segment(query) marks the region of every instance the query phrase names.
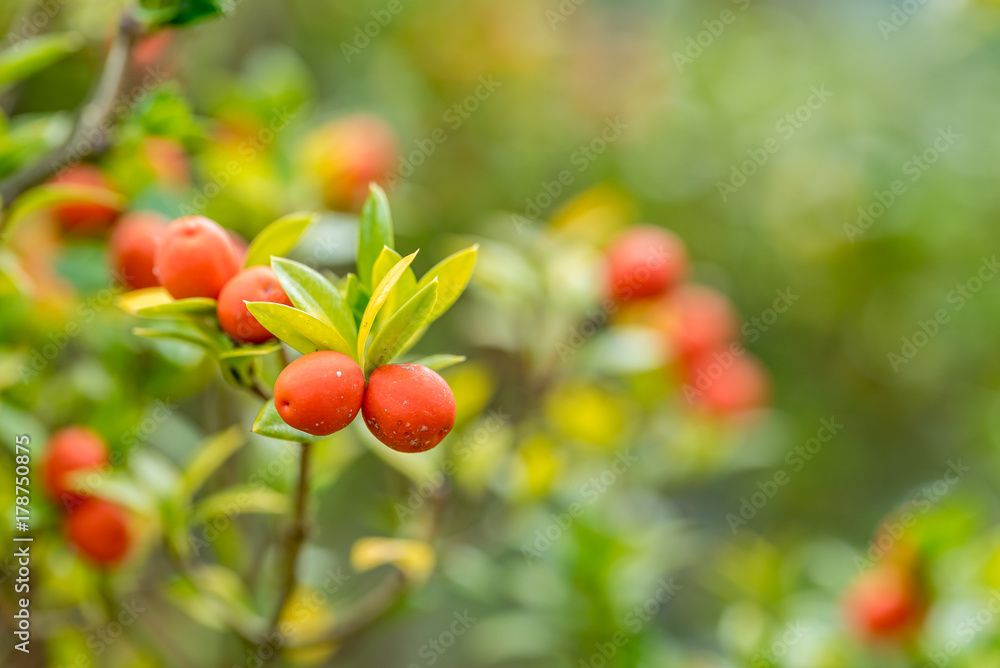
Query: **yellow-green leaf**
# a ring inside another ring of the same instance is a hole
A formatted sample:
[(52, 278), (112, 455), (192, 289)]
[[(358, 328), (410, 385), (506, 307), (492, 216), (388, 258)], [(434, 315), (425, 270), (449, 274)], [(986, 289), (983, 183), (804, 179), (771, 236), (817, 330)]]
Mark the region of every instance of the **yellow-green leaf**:
[(231, 518), (239, 514), (256, 513), (281, 514), (287, 513), (290, 507), (288, 496), (266, 487), (259, 487), (252, 485), (245, 485), (230, 488), (212, 495), (197, 503), (192, 509), (190, 520), (192, 524), (205, 522), (215, 517), (224, 516)]
[[(399, 308), (403, 304), (411, 298), (417, 291), (417, 281), (411, 266), (407, 268), (389, 294), (381, 313), (380, 318), (387, 318), (393, 315)], [(373, 268), (373, 274), (372, 278), (373, 284), (377, 285), (393, 267), (402, 259), (401, 255), (389, 247), (385, 247), (377, 259)]]
[(433, 308), (437, 297), (438, 282), (434, 280), (419, 291), (408, 301), (385, 323), (375, 335), (367, 352), (365, 366), (365, 375), (370, 374), (373, 369), (389, 362), (404, 351), (405, 347), (421, 327)]
[(393, 287), (409, 266), (417, 254), (417, 251), (400, 260), (386, 275), (373, 291), (362, 318), (358, 335), (357, 360), (362, 367), (364, 366), (364, 351), (368, 336), (374, 323), (375, 319)]
[(353, 357), (353, 350), (333, 326), (301, 310), (281, 304), (266, 302), (247, 302), (247, 306), (251, 313), (267, 330), (292, 347), (305, 354), (321, 350), (334, 350)]
[(355, 321), (345, 300), (330, 281), (318, 272), (303, 264), (283, 258), (275, 257), (272, 261), (272, 267), (278, 279), (289, 298), (297, 308), (329, 323), (339, 332), (348, 345), (353, 350), (356, 344), (357, 328)]
[(433, 310), (427, 321), (428, 324), (442, 315), (458, 298), (462, 293), (470, 280), (475, 264), (478, 251), (478, 243), (446, 258), (436, 265), (423, 276), (418, 284), (418, 289), (422, 288), (435, 279), (439, 280), (438, 298)]
[(0, 89), (11, 83), (22, 80), (35, 73), (50, 66), (67, 55), (80, 49), (86, 43), (77, 33), (61, 33), (40, 36), (18, 42), (0, 53)]
[(227, 459), (246, 443), (246, 434), (240, 426), (234, 426), (198, 446), (196, 455), (182, 476), (182, 498), (190, 498)]
[(252, 241), (248, 249), (245, 263), (246, 267), (270, 264), (271, 256), (281, 256), (286, 254), (292, 249), (315, 218), (316, 214), (311, 212), (298, 212), (283, 217), (266, 226)]
[(158, 318), (171, 318), (212, 315), (216, 313), (217, 303), (215, 299), (207, 298), (188, 298), (140, 308), (133, 313), (139, 317)]

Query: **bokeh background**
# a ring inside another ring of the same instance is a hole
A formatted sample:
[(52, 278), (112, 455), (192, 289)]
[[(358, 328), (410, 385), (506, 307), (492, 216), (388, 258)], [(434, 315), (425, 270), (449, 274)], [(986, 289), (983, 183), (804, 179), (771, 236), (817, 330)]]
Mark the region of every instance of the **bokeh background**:
[[(398, 135), (400, 166), (387, 187), (401, 253), (419, 249), (418, 273), (469, 241), (481, 243), (481, 258), (468, 293), (420, 345), (421, 353), (453, 352), (470, 360), (445, 372), (459, 403), (454, 485), (434, 546), (436, 565), (425, 581), (354, 639), (275, 656), (274, 663), (346, 666), (939, 666), (986, 667), (1000, 661), (1000, 633), (990, 604), (1000, 583), (997, 513), (1000, 360), (992, 333), (1000, 323), (998, 192), (1000, 177), (1000, 6), (985, 0), (819, 3), (484, 0), (236, 1), (224, 4), (227, 14), (173, 30), (146, 48), (115, 144), (97, 160), (135, 209), (205, 214), (248, 238), (283, 213), (324, 208), (310, 161), (326, 123), (354, 112), (380, 116)], [(19, 227), (2, 256), (5, 292), (0, 301), (0, 435), (7, 447), (23, 432), (40, 448), (58, 427), (81, 422), (98, 429), (143, 487), (188, 462), (206, 437), (236, 423), (248, 429), (260, 404), (221, 383), (216, 364), (193, 346), (134, 337), (135, 320), (116, 307), (102, 239), (60, 238), (42, 213)], [(177, 585), (153, 535), (144, 537), (142, 553), (111, 580), (78, 562), (58, 536), (56, 514), (38, 499), (35, 520), (50, 537), (35, 548), (35, 666), (253, 665), (254, 655), (219, 624), (213, 606)], [(620, 314), (579, 346), (572, 339), (600, 301), (600, 254), (609, 232), (641, 222), (666, 227), (685, 240), (693, 279), (726, 293), (742, 315), (744, 341), (772, 378), (771, 404), (735, 425), (692, 413), (641, 315)], [(342, 616), (379, 577), (352, 569), (348, 553), (361, 536), (395, 535), (406, 507), (440, 462), (384, 458), (353, 430), (323, 443), (312, 489), (316, 529), (304, 556), (302, 592), (327, 592), (299, 623), (306, 630)], [(5, 2), (0, 12), (9, 45), (35, 33), (71, 33), (78, 42), (61, 60), (0, 92), (0, 176), (7, 177), (63, 140), (102, 67), (122, 5), (96, 0)], [(925, 617), (914, 638), (873, 640), (857, 633), (843, 598), (871, 560), (870, 541), (906, 508), (914, 519), (892, 543), (916, 544)], [(210, 587), (229, 590), (231, 573), (248, 580), (246, 605), (267, 607), (271, 544), (280, 539), (281, 518), (263, 511), (229, 522), (201, 557), (224, 571)], [(340, 273), (353, 262), (353, 217), (330, 212), (294, 257)], [(278, 458), (279, 443), (256, 436), (210, 483), (215, 491), (240, 483)], [(148, 161), (150, 135), (181, 149), (183, 168), (175, 182)], [(610, 484), (586, 487), (624, 453), (639, 458)], [(787, 458), (832, 423), (836, 432), (800, 465)], [(783, 470), (788, 479), (747, 517), (741, 508)], [(132, 602), (143, 609), (111, 639), (116, 606)], [(288, 491), (294, 466), (265, 477), (269, 490)], [(564, 527), (558, 517), (578, 501), (585, 509)], [(5, 666), (23, 663), (5, 640)], [(6, 570), (4, 621), (14, 596)], [(14, 460), (6, 456), (1, 467), (6, 491)], [(69, 321), (83, 332), (58, 343)], [(329, 572), (351, 575), (329, 590)]]

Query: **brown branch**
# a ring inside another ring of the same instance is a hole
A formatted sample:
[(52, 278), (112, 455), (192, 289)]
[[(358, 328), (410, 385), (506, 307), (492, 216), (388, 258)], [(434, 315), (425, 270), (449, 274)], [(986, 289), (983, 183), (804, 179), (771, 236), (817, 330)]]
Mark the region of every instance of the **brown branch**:
[[(137, 39), (145, 33), (145, 26), (127, 11), (121, 17), (115, 39), (105, 61), (102, 73), (89, 100), (81, 109), (75, 127), (66, 142), (43, 158), (0, 183), (0, 206), (4, 211), (23, 192), (45, 181), (64, 166), (96, 154), (105, 147), (107, 140), (106, 133), (115, 123), (118, 110), (115, 103), (124, 85), (132, 50)], [(0, 230), (5, 221), (0, 219)]]

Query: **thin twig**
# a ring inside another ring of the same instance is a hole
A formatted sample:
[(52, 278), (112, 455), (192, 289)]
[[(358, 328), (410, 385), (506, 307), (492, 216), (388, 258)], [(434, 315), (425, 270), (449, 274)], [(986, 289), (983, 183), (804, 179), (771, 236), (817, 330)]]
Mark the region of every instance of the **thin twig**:
[(311, 448), (309, 443), (304, 442), (300, 444), (300, 462), (292, 522), (286, 535), (282, 560), (280, 593), (271, 620), (270, 628), (272, 632), (278, 630), (282, 612), (295, 587), (298, 558), (307, 536), (307, 524), (306, 513), (308, 502), (308, 493), (310, 469)]
[[(122, 14), (115, 39), (104, 64), (103, 70), (90, 99), (81, 110), (73, 131), (65, 143), (34, 164), (14, 174), (0, 184), (0, 206), (4, 211), (23, 192), (43, 182), (67, 164), (81, 160), (103, 150), (107, 141), (106, 134), (113, 125), (119, 110), (116, 101), (124, 84), (132, 50), (137, 39), (145, 33), (145, 26), (127, 11)], [(0, 219), (0, 230), (6, 221)]]

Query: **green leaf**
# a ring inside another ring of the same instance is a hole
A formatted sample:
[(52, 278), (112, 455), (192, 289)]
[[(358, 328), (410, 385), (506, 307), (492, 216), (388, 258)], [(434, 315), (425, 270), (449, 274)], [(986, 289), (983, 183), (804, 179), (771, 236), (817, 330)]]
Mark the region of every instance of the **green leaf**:
[(374, 264), (384, 247), (394, 248), (393, 229), (390, 210), (386, 194), (378, 185), (372, 184), (370, 195), (361, 212), (359, 224), (359, 243), (357, 257), (357, 268), (359, 277), (363, 285), (369, 288), (377, 283), (373, 282), (372, 276)]
[(271, 343), (258, 346), (247, 346), (224, 352), (219, 355), (219, 359), (228, 359), (233, 360), (247, 358), (255, 358), (271, 354), (281, 350), (281, 345), (277, 343)]
[(234, 426), (198, 445), (198, 453), (182, 475), (180, 491), (181, 497), (187, 499), (191, 497), (225, 461), (247, 442), (246, 433), (238, 426)]
[(165, 288), (161, 287), (148, 288), (140, 289), (128, 292), (116, 298), (115, 302), (117, 306), (128, 313), (135, 315), (140, 310), (174, 302), (173, 298)]
[(329, 323), (338, 331), (351, 349), (356, 345), (357, 327), (353, 316), (344, 298), (328, 280), (318, 272), (303, 264), (275, 256), (272, 260), (271, 266), (288, 297), (297, 308)]
[(7, 213), (4, 228), (5, 235), (9, 235), (14, 229), (33, 214), (63, 203), (74, 202), (93, 202), (120, 210), (125, 207), (125, 200), (123, 196), (101, 187), (61, 184), (48, 184), (38, 186), (29, 190), (14, 201)]
[(375, 335), (368, 350), (365, 365), (365, 376), (369, 375), (373, 369), (389, 362), (395, 357), (403, 352), (415, 333), (421, 328), (434, 306), (437, 296), (438, 281), (432, 281), (409, 300), (387, 321)]
[(354, 273), (349, 273), (344, 280), (344, 298), (350, 309), (356, 323), (360, 323), (369, 300), (370, 295), (362, 285), (359, 278)]
[(196, 345), (205, 349), (214, 355), (220, 354), (224, 349), (223, 345), (194, 323), (182, 321), (168, 321), (154, 328), (133, 328), (133, 334), (141, 337), (171, 339), (177, 340)]
[[(408, 267), (389, 294), (380, 317), (387, 318), (393, 315), (399, 308), (403, 304), (411, 298), (417, 291), (417, 283), (415, 275), (411, 267)], [(377, 285), (385, 276), (402, 258), (399, 253), (385, 246), (377, 259), (373, 268), (373, 284)]]
[(40, 36), (18, 42), (0, 53), (0, 89), (10, 84), (24, 79), (53, 64), (67, 55), (80, 49), (86, 43), (77, 33), (61, 33)]
[(270, 488), (245, 485), (230, 488), (212, 495), (197, 503), (192, 509), (190, 520), (192, 524), (205, 522), (216, 517), (224, 516), (231, 518), (239, 514), (254, 513), (285, 514), (290, 510), (289, 497)]
[(309, 212), (299, 212), (285, 216), (265, 227), (252, 241), (249, 246), (245, 263), (245, 267), (270, 264), (272, 256), (283, 256), (293, 249), (300, 238), (315, 218), (316, 214)]
[(260, 324), (277, 337), (300, 352), (306, 354), (320, 350), (334, 350), (353, 357), (353, 350), (333, 326), (301, 310), (281, 304), (266, 302), (247, 302), (247, 307)]
[(416, 360), (411, 363), (421, 365), (436, 371), (439, 371), (466, 361), (466, 357), (446, 354), (437, 354), (424, 357)]
[(218, 0), (140, 0), (139, 18), (144, 22), (153, 25), (169, 25), (182, 26), (224, 14), (225, 12), (223, 3)]
[(374, 290), (363, 315), (359, 329), (357, 353), (357, 360), (362, 367), (364, 366), (364, 351), (368, 335), (374, 323), (375, 319), (393, 287), (409, 266), (418, 253), (414, 253), (400, 260), (386, 275)]
[(478, 252), (478, 243), (459, 252), (455, 253), (438, 263), (422, 277), (418, 285), (418, 290), (437, 278), (439, 282), (438, 299), (431, 314), (427, 320), (427, 324), (431, 323), (447, 311), (462, 293), (470, 280)]
[(217, 303), (215, 299), (198, 297), (183, 299), (137, 309), (134, 313), (138, 316), (152, 318), (176, 318), (181, 317), (215, 315), (217, 308)]
[(325, 437), (314, 436), (294, 428), (285, 423), (278, 413), (273, 401), (266, 401), (260, 411), (252, 428), (252, 432), (275, 439), (297, 442), (312, 442), (320, 440)]

